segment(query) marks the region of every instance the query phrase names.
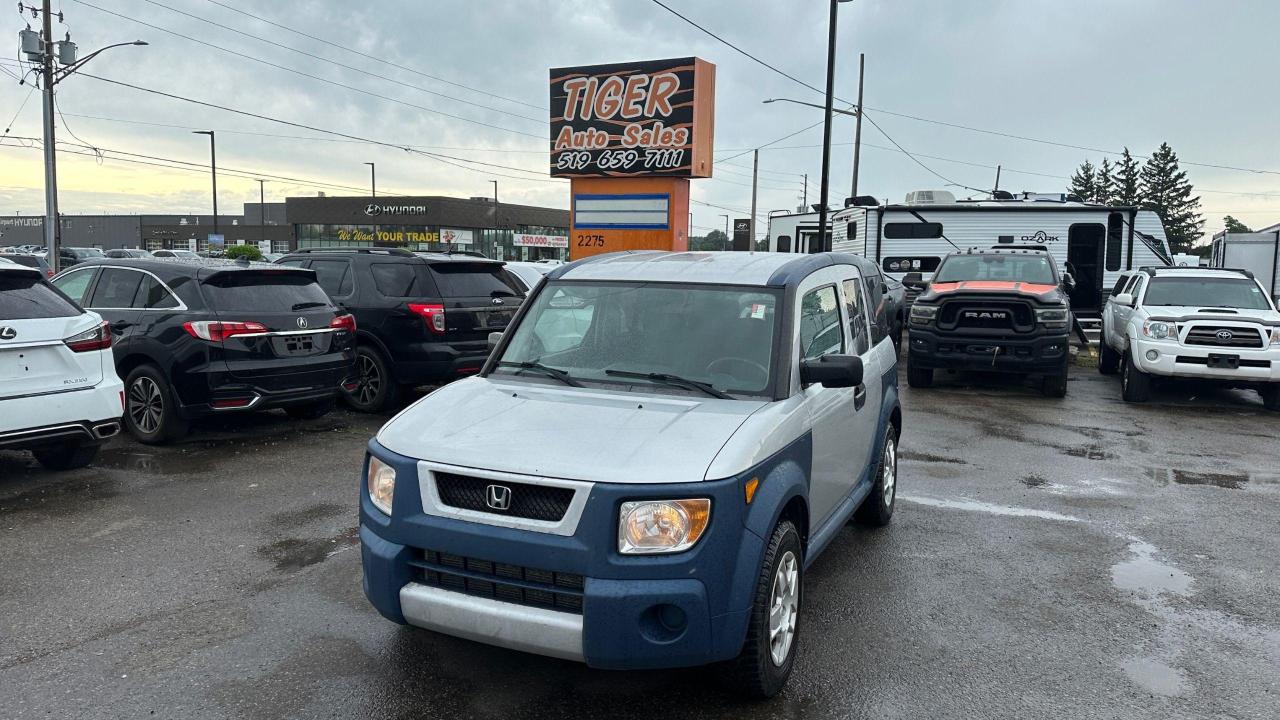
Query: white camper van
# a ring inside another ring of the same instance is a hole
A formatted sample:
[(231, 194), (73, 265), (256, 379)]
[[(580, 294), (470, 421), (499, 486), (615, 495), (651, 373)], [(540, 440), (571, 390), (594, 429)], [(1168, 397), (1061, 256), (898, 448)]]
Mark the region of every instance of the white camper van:
[(1280, 236), (1280, 224), (1255, 232), (1247, 233), (1221, 232), (1213, 236), (1209, 266), (1215, 268), (1245, 269), (1250, 271), (1269, 292), (1273, 299), (1280, 298)]
[[(1023, 194), (1008, 199), (986, 200), (956, 200), (951, 192), (937, 190), (909, 192), (903, 204), (850, 205), (830, 216), (833, 250), (860, 254), (878, 263), (885, 273), (899, 280), (907, 273), (919, 272), (927, 281), (947, 252), (1005, 244), (1045, 246), (1059, 264), (1072, 273), (1077, 285), (1071, 295), (1072, 307), (1078, 315), (1095, 316), (1123, 271), (1149, 266), (1169, 266), (1172, 262), (1163, 226), (1154, 212), (1133, 207), (1111, 207), (1071, 201), (1061, 194)], [(805, 253), (817, 242), (818, 214), (810, 213), (799, 215), (778, 215), (770, 218), (769, 242), (771, 251)]]

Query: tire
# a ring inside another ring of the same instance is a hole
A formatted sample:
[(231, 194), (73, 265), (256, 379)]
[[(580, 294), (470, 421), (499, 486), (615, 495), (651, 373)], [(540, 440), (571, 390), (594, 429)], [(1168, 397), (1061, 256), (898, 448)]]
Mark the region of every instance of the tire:
[(1104, 337), (1100, 343), (1098, 371), (1104, 375), (1113, 375), (1118, 372), (1121, 362), (1121, 355), (1107, 344)]
[(284, 408), (289, 417), (301, 420), (311, 420), (320, 418), (328, 414), (334, 409), (336, 404), (333, 399), (325, 399), (325, 400), (289, 405)]
[(907, 377), (909, 387), (916, 388), (928, 388), (933, 385), (934, 373), (932, 369), (917, 367), (912, 360), (910, 354), (908, 354), (907, 365)]
[(362, 345), (357, 348), (356, 359), (356, 366), (358, 385), (356, 390), (346, 394), (344, 399), (351, 408), (359, 412), (372, 413), (380, 412), (393, 403), (399, 394), (399, 387), (391, 373), (387, 362), (378, 350), (368, 345)]
[[(798, 643), (798, 618), (803, 592), (803, 551), (799, 533), (790, 520), (782, 519), (775, 528), (766, 547), (749, 618), (746, 639), (741, 654), (731, 663), (729, 680), (734, 689), (753, 699), (764, 699), (774, 696), (784, 687), (793, 667)], [(777, 629), (787, 635), (779, 640), (781, 661), (776, 661), (771, 623), (775, 594), (780, 604), (789, 606), (789, 611), (781, 619)]]
[(1273, 382), (1266, 385), (1258, 391), (1262, 398), (1265, 408), (1270, 411), (1280, 411), (1280, 383)]
[(61, 444), (32, 451), (35, 458), (45, 469), (53, 471), (64, 471), (84, 467), (90, 464), (97, 457), (100, 447), (100, 443), (94, 442), (78, 442)]
[(125, 426), (136, 439), (145, 444), (162, 444), (186, 435), (189, 430), (189, 423), (180, 416), (176, 400), (171, 387), (161, 371), (154, 365), (144, 364), (131, 371), (125, 381), (125, 410), (123, 418)]
[(871, 491), (855, 514), (856, 520), (861, 524), (878, 527), (888, 525), (891, 520), (896, 502), (897, 478), (897, 432), (893, 426), (889, 425), (876, 469), (875, 480)]
[(1067, 385), (1069, 373), (1069, 367), (1064, 360), (1063, 367), (1059, 373), (1047, 374), (1042, 378), (1041, 388), (1041, 392), (1044, 396), (1052, 398), (1064, 398), (1067, 393)]
[(1127, 352), (1123, 357), (1121, 370), (1122, 396), (1126, 402), (1145, 402), (1149, 400), (1151, 393), (1151, 376), (1135, 367), (1131, 354)]

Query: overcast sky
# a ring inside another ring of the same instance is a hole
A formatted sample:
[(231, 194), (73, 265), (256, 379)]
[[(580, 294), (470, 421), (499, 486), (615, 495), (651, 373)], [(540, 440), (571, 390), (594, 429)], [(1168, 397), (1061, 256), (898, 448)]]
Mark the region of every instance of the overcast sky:
[[(821, 120), (821, 110), (760, 101), (775, 96), (820, 103), (822, 96), (751, 61), (648, 0), (315, 0), (262, 3), (238, 0), (54, 0), (81, 56), (105, 44), (142, 38), (151, 45), (109, 50), (84, 69), (94, 75), (350, 135), (536, 173), (473, 165), (465, 170), (428, 157), (211, 109), (79, 76), (59, 85), (59, 104), (71, 133), (60, 123), (59, 140), (194, 163), (208, 163), (208, 143), (189, 128), (217, 130), (219, 168), (342, 186), (323, 188), (280, 180), (266, 182), (268, 200), (304, 194), (364, 194), (370, 162), (377, 162), (379, 194), (489, 195), (497, 178), (501, 201), (568, 207), (568, 182), (547, 180), (547, 71), (549, 67), (695, 55), (717, 65), (716, 158), (715, 178), (693, 181), (693, 198), (734, 210), (694, 204), (695, 235), (724, 224), (722, 213), (745, 217), (750, 201), (750, 154), (727, 159)], [(1064, 3), (1059, 0), (855, 0), (840, 7), (836, 95), (851, 101), (856, 95), (858, 52), (867, 54), (866, 115), (939, 176), (913, 162), (872, 126), (865, 125), (860, 192), (898, 201), (911, 189), (992, 187), (995, 164), (1003, 164), (1002, 189), (1058, 192), (1078, 163), (1127, 146), (1141, 156), (1168, 140), (1183, 161), (1261, 170), (1265, 173), (1185, 166), (1201, 197), (1209, 232), (1217, 231), (1228, 212), (1256, 227), (1280, 222), (1280, 60), (1275, 40), (1280, 4), (1272, 0), (1118, 0)], [(739, 47), (815, 87), (824, 83), (828, 3), (818, 0), (664, 0), (668, 5)], [(181, 171), (61, 153), (78, 148), (59, 145), (60, 208), (66, 213), (208, 212), (208, 171)], [(821, 126), (761, 150), (760, 212), (799, 206), (805, 172), (810, 203), (818, 198)], [(41, 154), (7, 138), (0, 149), (0, 214), (44, 212)], [(11, 138), (40, 136), (40, 102), (15, 80), (0, 73), (0, 117)], [(837, 204), (850, 192), (853, 120), (835, 120), (830, 198)], [(233, 213), (259, 196), (257, 181), (219, 173), (219, 209)], [(1096, 149), (1080, 150), (922, 122), (888, 112)], [(10, 3), (0, 10), (0, 32), (14, 41), (24, 22)], [(18, 74), (14, 42), (0, 56), (0, 68)], [(240, 9), (320, 39), (310, 39), (228, 9)], [(346, 69), (286, 49), (295, 48), (358, 68)], [(201, 18), (270, 40), (270, 44), (200, 21)], [(249, 58), (323, 78), (308, 78)], [(408, 68), (391, 67), (350, 49)], [(246, 58), (195, 42), (216, 44)]]

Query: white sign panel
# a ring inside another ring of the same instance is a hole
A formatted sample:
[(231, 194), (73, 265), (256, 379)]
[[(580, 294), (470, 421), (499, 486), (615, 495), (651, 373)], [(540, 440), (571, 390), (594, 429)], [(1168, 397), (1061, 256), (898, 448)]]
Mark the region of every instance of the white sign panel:
[(473, 244), (473, 231), (469, 229), (463, 229), (441, 228), (439, 234), (440, 242), (445, 244), (462, 245), (469, 245)]
[(512, 235), (514, 246), (568, 248), (568, 236), (545, 235), (529, 234), (517, 234)]
[(196, 238), (192, 238), (187, 240), (188, 250), (195, 253), (198, 249), (198, 242)]
[(258, 248), (263, 254), (267, 254), (271, 252), (271, 240), (261, 240), (256, 243)]

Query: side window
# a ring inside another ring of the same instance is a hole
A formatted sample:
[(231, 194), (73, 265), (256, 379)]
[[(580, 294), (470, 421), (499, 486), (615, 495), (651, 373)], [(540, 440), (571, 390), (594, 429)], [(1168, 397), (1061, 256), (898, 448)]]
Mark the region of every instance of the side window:
[(311, 267), (317, 274), (318, 283), (330, 297), (337, 297), (350, 295), (354, 289), (350, 269), (351, 263), (346, 260), (318, 260), (312, 260)]
[(1128, 277), (1128, 281), (1124, 291), (1132, 294), (1137, 284), (1140, 273), (1136, 273)]
[(1131, 277), (1122, 275), (1117, 281), (1117, 282), (1111, 291), (1111, 295), (1114, 296), (1122, 293), (1124, 287)]
[(784, 253), (792, 253), (791, 244), (792, 239), (790, 235), (779, 235), (777, 243), (777, 252)]
[(799, 328), (801, 357), (806, 360), (818, 358), (830, 354), (843, 352), (844, 339), (836, 290), (834, 286), (828, 286), (808, 292), (802, 299), (801, 304)]
[(141, 273), (135, 271), (116, 268), (107, 268), (101, 271), (101, 275), (95, 287), (88, 307), (95, 309), (120, 309), (132, 307), (134, 298), (137, 293), (142, 280), (145, 276)]
[(1109, 213), (1107, 229), (1107, 236), (1105, 254), (1105, 267), (1107, 271), (1120, 270), (1123, 250), (1123, 232), (1124, 226), (1123, 215), (1118, 212)]
[(1130, 292), (1136, 301), (1140, 298), (1141, 293), (1145, 284), (1145, 280), (1140, 273), (1136, 278), (1136, 279), (1129, 292)]
[(425, 294), (419, 284), (419, 274), (415, 266), (407, 263), (372, 263), (370, 267), (375, 286), (380, 294), (388, 298), (410, 297)]
[(67, 273), (60, 276), (51, 281), (53, 285), (77, 303), (84, 305), (84, 296), (94, 274), (93, 270), (87, 269)]
[(282, 260), (274, 264), (285, 265), (295, 267), (302, 267), (305, 263), (305, 259), (290, 259), (286, 260)]
[(846, 307), (846, 312), (849, 318), (849, 336), (851, 340), (851, 353), (861, 355), (867, 352), (872, 345), (869, 334), (867, 297), (861, 283), (856, 278), (843, 281), (843, 291)]
[(132, 307), (146, 309), (163, 309), (176, 308), (179, 304), (175, 297), (158, 281), (154, 277), (144, 276), (140, 287), (136, 295)]

